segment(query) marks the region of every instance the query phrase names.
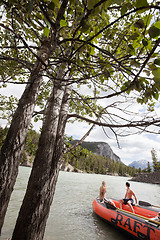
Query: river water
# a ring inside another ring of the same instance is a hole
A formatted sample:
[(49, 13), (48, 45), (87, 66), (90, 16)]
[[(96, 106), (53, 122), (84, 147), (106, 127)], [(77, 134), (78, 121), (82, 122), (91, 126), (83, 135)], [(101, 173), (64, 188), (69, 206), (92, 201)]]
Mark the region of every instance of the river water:
[[(44, 240), (110, 240), (120, 240), (127, 239), (124, 234), (116, 230), (96, 216), (93, 212), (92, 207), (92, 203), (95, 197), (97, 197), (99, 193), (99, 188), (103, 179), (107, 184), (107, 197), (111, 198), (120, 199), (124, 197), (126, 189), (125, 183), (129, 178), (96, 174), (87, 174), (64, 172), (60, 171), (53, 203), (51, 207), (50, 214), (47, 223)], [(22, 202), (31, 168), (20, 167), (15, 189), (12, 195), (5, 220), (5, 222), (0, 239), (5, 240), (11, 237), (19, 210)], [(134, 182), (131, 182), (131, 188), (135, 193), (139, 201), (140, 200), (147, 201), (155, 205), (160, 205), (160, 185)]]

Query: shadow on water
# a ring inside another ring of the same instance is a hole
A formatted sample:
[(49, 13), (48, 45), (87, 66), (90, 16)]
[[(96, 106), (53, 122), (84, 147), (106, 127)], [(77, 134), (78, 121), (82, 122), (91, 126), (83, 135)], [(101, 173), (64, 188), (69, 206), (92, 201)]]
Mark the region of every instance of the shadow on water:
[(94, 220), (95, 230), (96, 235), (100, 237), (96, 239), (100, 239), (99, 238), (102, 240), (106, 239), (109, 240), (123, 240), (125, 239), (134, 240), (134, 238), (128, 234), (122, 231), (117, 229), (113, 226), (106, 222), (100, 218), (99, 218), (93, 211), (92, 216)]

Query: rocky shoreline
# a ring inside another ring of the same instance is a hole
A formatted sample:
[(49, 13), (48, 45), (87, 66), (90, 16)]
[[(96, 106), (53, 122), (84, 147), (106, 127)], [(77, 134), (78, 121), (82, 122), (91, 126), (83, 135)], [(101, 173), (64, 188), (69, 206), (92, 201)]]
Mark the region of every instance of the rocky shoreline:
[[(63, 171), (70, 172), (74, 172), (83, 173), (83, 171), (75, 168), (69, 164), (67, 164), (63, 161), (61, 161), (60, 166), (60, 170)], [(33, 161), (27, 160), (29, 161), (26, 161), (20, 164), (20, 166), (29, 167), (33, 167)]]
[(129, 179), (129, 181), (143, 182), (145, 183), (160, 184), (160, 170), (155, 172), (149, 173), (143, 173), (135, 175), (132, 179)]

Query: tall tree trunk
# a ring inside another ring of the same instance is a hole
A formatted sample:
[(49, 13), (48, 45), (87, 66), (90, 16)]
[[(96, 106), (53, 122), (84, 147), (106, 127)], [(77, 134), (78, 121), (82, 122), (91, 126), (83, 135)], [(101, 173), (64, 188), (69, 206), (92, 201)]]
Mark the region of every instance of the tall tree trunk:
[(19, 214), (13, 234), (12, 240), (42, 240), (44, 235), (45, 228), (47, 219), (49, 214), (50, 206), (52, 202), (58, 176), (59, 170), (59, 161), (61, 157), (62, 152), (64, 143), (64, 132), (66, 123), (68, 108), (68, 96), (70, 93), (70, 88), (63, 85), (55, 85), (53, 91), (52, 97), (50, 98), (45, 117), (39, 142), (39, 145), (34, 162), (26, 193)]
[(45, 40), (43, 43), (39, 52), (39, 58), (36, 62), (31, 73), (30, 78), (27, 85), (25, 90), (19, 102), (17, 109), (15, 113), (9, 130), (5, 141), (0, 153), (0, 232), (3, 225), (4, 220), (9, 201), (16, 179), (18, 172), (18, 168), (21, 156), (23, 152), (26, 137), (28, 129), (33, 113), (38, 94), (40, 86), (42, 81), (42, 77), (45, 67), (48, 63), (49, 56), (50, 52), (50, 44), (49, 40)]

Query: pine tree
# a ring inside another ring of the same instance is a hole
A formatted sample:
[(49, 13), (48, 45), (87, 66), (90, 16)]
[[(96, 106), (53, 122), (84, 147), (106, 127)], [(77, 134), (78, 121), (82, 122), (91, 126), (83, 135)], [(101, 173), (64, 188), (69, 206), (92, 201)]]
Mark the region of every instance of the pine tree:
[(158, 161), (157, 154), (154, 148), (152, 148), (151, 152), (153, 164), (153, 167), (154, 171), (158, 171), (160, 169), (160, 165)]
[(147, 167), (147, 172), (150, 173), (152, 171), (149, 161)]

